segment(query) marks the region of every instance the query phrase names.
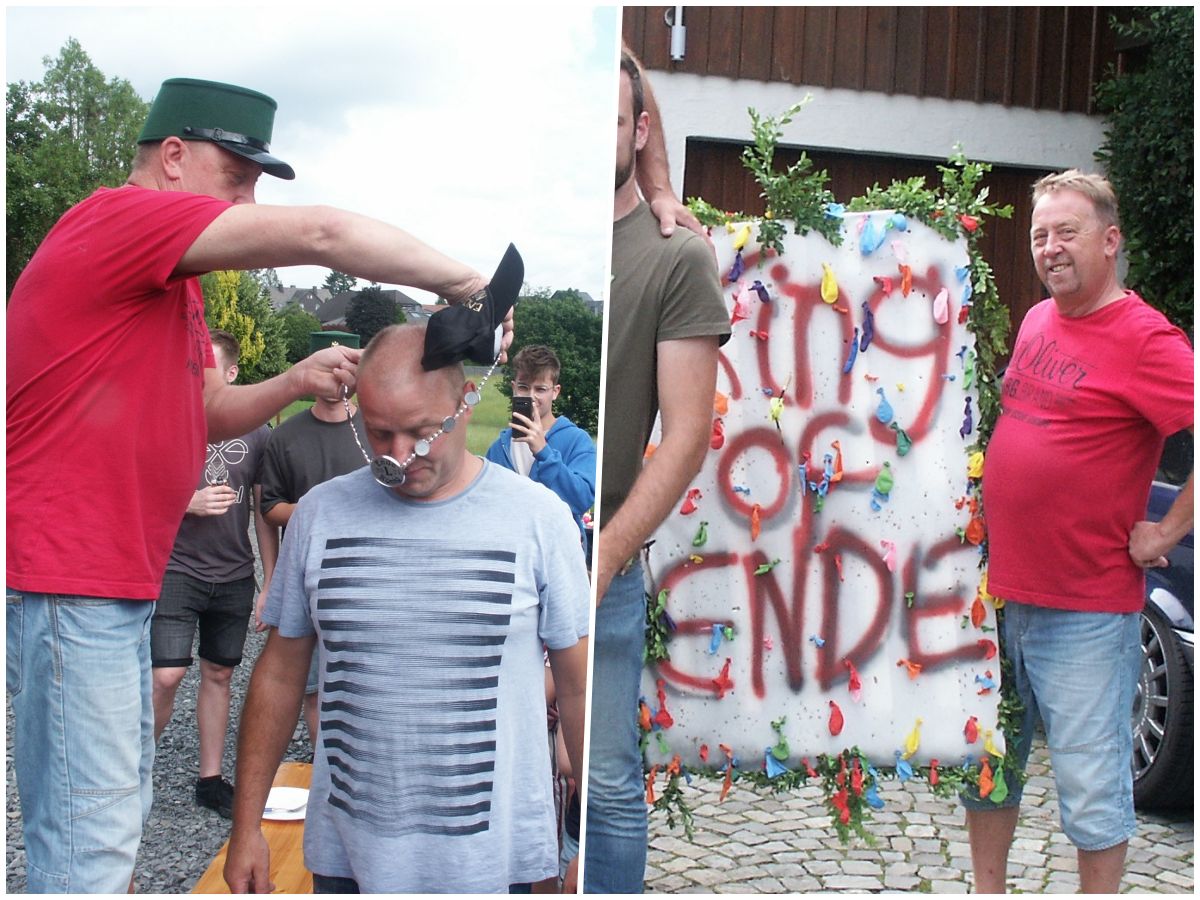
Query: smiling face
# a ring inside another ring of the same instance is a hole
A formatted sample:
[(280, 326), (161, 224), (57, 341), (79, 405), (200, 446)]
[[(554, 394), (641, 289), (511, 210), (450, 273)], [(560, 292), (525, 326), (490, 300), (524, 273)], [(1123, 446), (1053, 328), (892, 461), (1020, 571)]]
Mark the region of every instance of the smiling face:
[(1062, 188), (1041, 195), (1034, 207), (1030, 232), (1033, 261), (1039, 277), (1065, 315), (1083, 315), (1110, 301), (1119, 289), (1116, 273), (1116, 258), (1120, 243), (1120, 232), (1116, 225), (1105, 224), (1098, 215), (1092, 200), (1078, 191)]

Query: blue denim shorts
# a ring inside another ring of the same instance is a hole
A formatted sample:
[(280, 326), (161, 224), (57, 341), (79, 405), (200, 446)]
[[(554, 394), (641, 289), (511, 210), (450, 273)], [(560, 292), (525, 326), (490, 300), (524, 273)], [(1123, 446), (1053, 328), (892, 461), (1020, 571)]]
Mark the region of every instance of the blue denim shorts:
[(150, 649), (152, 602), (34, 594), (9, 589), (6, 596), (7, 683), (14, 714), (14, 765), (20, 798), (27, 860), (27, 888), (30, 893), (125, 893), (130, 882), (144, 822), (150, 811), (154, 752)]
[[(1025, 707), (1019, 740), (1008, 746), (1023, 771), (1038, 720), (1043, 723), (1058, 794), (1063, 832), (1080, 850), (1102, 851), (1128, 840), (1137, 831), (1132, 792), (1132, 733), (1131, 714), (1141, 662), (1139, 614), (1090, 613), (1040, 607), (1010, 601), (1004, 608), (1004, 636), (1006, 652), (1013, 665), (1014, 686)], [(1002, 804), (964, 795), (964, 806), (977, 811), (1019, 805), (1020, 788), (1010, 785), (1010, 793)]]

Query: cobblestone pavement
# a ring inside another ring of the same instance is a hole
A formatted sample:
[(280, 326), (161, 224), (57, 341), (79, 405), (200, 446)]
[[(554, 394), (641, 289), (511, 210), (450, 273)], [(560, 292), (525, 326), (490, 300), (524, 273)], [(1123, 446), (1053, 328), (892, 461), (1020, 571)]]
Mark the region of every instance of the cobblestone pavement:
[[(695, 779), (684, 795), (695, 817), (695, 840), (688, 843), (681, 827), (671, 832), (662, 814), (651, 815), (646, 891), (656, 893), (769, 893), (825, 891), (965, 893), (971, 889), (970, 856), (963, 810), (956, 801), (936, 798), (923, 782), (880, 789), (886, 805), (866, 828), (876, 838), (874, 847), (855, 837), (845, 846), (839, 842), (816, 786), (778, 795), (736, 783), (724, 803), (718, 803), (720, 779)], [(1037, 741), (1031, 754), (1021, 816), (1009, 862), (1009, 890), (1030, 893), (1074, 893), (1079, 889), (1075, 850), (1059, 829), (1056, 794), (1044, 742)], [(1193, 810), (1189, 809), (1171, 817), (1139, 814), (1139, 833), (1130, 841), (1122, 892), (1195, 893)]]

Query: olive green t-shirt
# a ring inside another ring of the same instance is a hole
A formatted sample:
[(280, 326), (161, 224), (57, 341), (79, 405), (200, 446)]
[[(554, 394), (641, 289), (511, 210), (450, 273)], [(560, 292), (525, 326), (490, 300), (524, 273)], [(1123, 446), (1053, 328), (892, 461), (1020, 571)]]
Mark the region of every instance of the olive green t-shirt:
[(719, 335), (723, 344), (730, 332), (729, 320), (712, 251), (700, 237), (680, 226), (670, 238), (662, 238), (657, 221), (645, 201), (640, 203), (631, 213), (614, 223), (611, 289), (607, 321), (608, 337), (600, 522), (602, 528), (625, 500), (642, 467), (642, 457), (659, 408), (656, 381), (658, 342)]

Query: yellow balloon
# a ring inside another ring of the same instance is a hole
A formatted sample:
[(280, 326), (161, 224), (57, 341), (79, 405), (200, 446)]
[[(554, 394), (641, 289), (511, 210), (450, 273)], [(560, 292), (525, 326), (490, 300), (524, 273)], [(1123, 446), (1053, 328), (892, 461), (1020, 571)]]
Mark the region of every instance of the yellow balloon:
[(830, 266), (826, 263), (822, 263), (823, 272), (820, 289), (822, 300), (828, 304), (832, 304), (838, 299), (838, 286), (836, 278)]

